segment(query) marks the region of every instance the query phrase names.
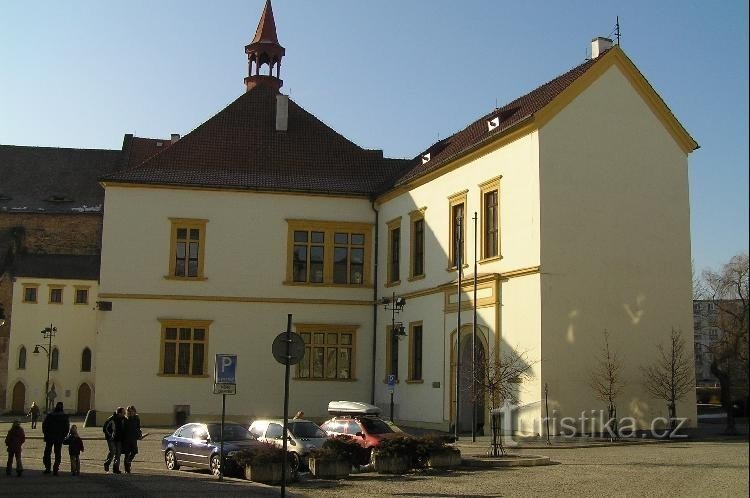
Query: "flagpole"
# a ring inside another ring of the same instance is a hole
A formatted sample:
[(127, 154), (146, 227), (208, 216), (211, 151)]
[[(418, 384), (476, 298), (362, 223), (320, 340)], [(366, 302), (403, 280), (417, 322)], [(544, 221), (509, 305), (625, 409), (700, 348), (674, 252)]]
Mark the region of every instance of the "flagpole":
[(460, 402), (460, 369), (461, 347), (461, 304), (462, 270), (462, 216), (456, 216), (456, 249), (456, 265), (458, 274), (457, 283), (457, 318), (456, 347), (455, 400), (455, 409), (454, 434), (455, 440), (459, 440), (459, 424)]
[(477, 323), (477, 273), (478, 269), (477, 254), (477, 223), (478, 219), (476, 211), (473, 218), (474, 222), (474, 265), (473, 288), (473, 315), (472, 338), (472, 442), (476, 442), (477, 410), (477, 396), (476, 359)]

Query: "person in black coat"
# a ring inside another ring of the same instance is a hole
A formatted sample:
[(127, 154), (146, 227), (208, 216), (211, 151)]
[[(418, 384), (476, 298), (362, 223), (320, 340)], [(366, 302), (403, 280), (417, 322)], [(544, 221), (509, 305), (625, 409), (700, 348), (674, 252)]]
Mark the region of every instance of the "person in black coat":
[(121, 453), (123, 452), (123, 442), (125, 434), (125, 409), (119, 406), (114, 413), (105, 422), (103, 426), (103, 430), (108, 446), (108, 453), (104, 463), (104, 470), (108, 473), (110, 464), (113, 466), (113, 473), (120, 474), (119, 466)]
[[(53, 475), (57, 477), (61, 459), (61, 450), (63, 442), (69, 431), (70, 425), (68, 415), (64, 413), (62, 402), (58, 402), (53, 412), (49, 413), (45, 418), (42, 424), (42, 431), (44, 436), (45, 446), (43, 457), (43, 462), (45, 469), (44, 474), (49, 474), (51, 466)], [(54, 467), (51, 463), (51, 454), (53, 447), (55, 456)]]
[(125, 430), (123, 444), (123, 451), (125, 455), (124, 466), (127, 473), (131, 473), (131, 465), (133, 460), (138, 452), (138, 442), (142, 436), (140, 421), (135, 406), (131, 405), (127, 409), (127, 417), (125, 420)]

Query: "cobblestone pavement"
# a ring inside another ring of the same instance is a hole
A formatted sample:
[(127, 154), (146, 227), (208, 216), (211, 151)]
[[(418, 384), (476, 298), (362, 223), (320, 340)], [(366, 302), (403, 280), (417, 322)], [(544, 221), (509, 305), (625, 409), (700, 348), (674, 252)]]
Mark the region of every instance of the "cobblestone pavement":
[[(400, 476), (384, 476), (373, 473), (354, 474), (342, 481), (317, 481), (303, 475), (301, 482), (290, 484), (287, 496), (314, 497), (366, 497), (389, 496), (421, 497), (564, 496), (748, 496), (748, 445), (746, 441), (679, 442), (566, 449), (540, 448), (513, 451), (547, 456), (560, 464), (551, 466), (497, 469), (465, 469), (443, 472), (424, 471)], [(155, 429), (140, 445), (141, 452), (135, 462), (133, 475), (104, 474), (102, 464), (106, 451), (100, 428), (87, 428), (82, 431), (87, 449), (82, 456), (82, 476), (69, 476), (69, 459), (64, 451), (60, 477), (41, 475), (41, 458), (43, 446), (38, 429), (30, 430), (25, 422), (28, 438), (23, 454), (26, 470), (21, 478), (0, 475), (0, 496), (92, 495), (137, 496), (279, 496), (279, 487), (269, 487), (238, 479), (230, 479), (220, 482), (206, 472), (197, 470), (166, 471), (160, 449), (161, 436), (171, 429)], [(466, 448), (465, 453), (479, 454), (478, 447)]]
[(334, 486), (328, 484), (302, 483), (293, 487), (293, 491), (301, 496), (320, 497), (361, 497), (384, 496), (419, 497), (574, 496), (722, 496), (748, 497), (748, 444), (744, 442), (722, 442), (718, 443), (671, 443), (590, 448), (531, 450), (526, 452), (545, 455), (561, 464), (552, 466), (496, 469), (458, 470), (441, 473), (420, 473), (389, 477), (367, 474), (353, 475)]

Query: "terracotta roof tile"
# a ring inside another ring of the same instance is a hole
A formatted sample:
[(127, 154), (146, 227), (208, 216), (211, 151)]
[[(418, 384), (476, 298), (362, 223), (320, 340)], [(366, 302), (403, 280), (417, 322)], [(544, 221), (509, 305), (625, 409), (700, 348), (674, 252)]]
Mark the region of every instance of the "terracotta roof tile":
[(131, 166), (103, 178), (104, 181), (225, 188), (315, 192), (366, 195), (378, 192), (393, 177), (404, 170), (405, 161), (384, 159), (381, 151), (363, 149), (345, 138), (290, 100), (288, 126), (286, 131), (275, 130), (276, 91), (263, 86), (258, 86), (242, 95), (224, 109), (174, 144), (136, 166)]
[[(399, 186), (433, 171), (478, 145), (486, 141), (501, 135), (511, 127), (530, 117), (548, 104), (579, 77), (595, 64), (598, 59), (588, 60), (556, 78), (542, 85), (534, 90), (483, 116), (455, 134), (435, 143), (418, 156), (412, 160), (412, 167), (402, 176), (394, 181), (394, 186)], [(496, 117), (499, 121), (499, 126), (490, 131), (486, 122)], [(426, 153), (430, 153), (430, 160), (423, 164), (422, 157)]]

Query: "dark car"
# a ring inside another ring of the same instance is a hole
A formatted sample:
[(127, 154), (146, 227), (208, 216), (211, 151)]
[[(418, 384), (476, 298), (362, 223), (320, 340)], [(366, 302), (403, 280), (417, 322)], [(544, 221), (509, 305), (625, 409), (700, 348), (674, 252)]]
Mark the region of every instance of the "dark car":
[[(189, 423), (178, 428), (173, 434), (166, 436), (162, 439), (162, 449), (167, 470), (178, 470), (181, 466), (207, 468), (214, 474), (218, 475), (220, 468), (221, 424), (217, 423)], [(238, 451), (256, 446), (261, 443), (243, 426), (235, 423), (224, 423), (224, 440), (225, 474), (237, 473), (243, 471), (234, 459)]]

